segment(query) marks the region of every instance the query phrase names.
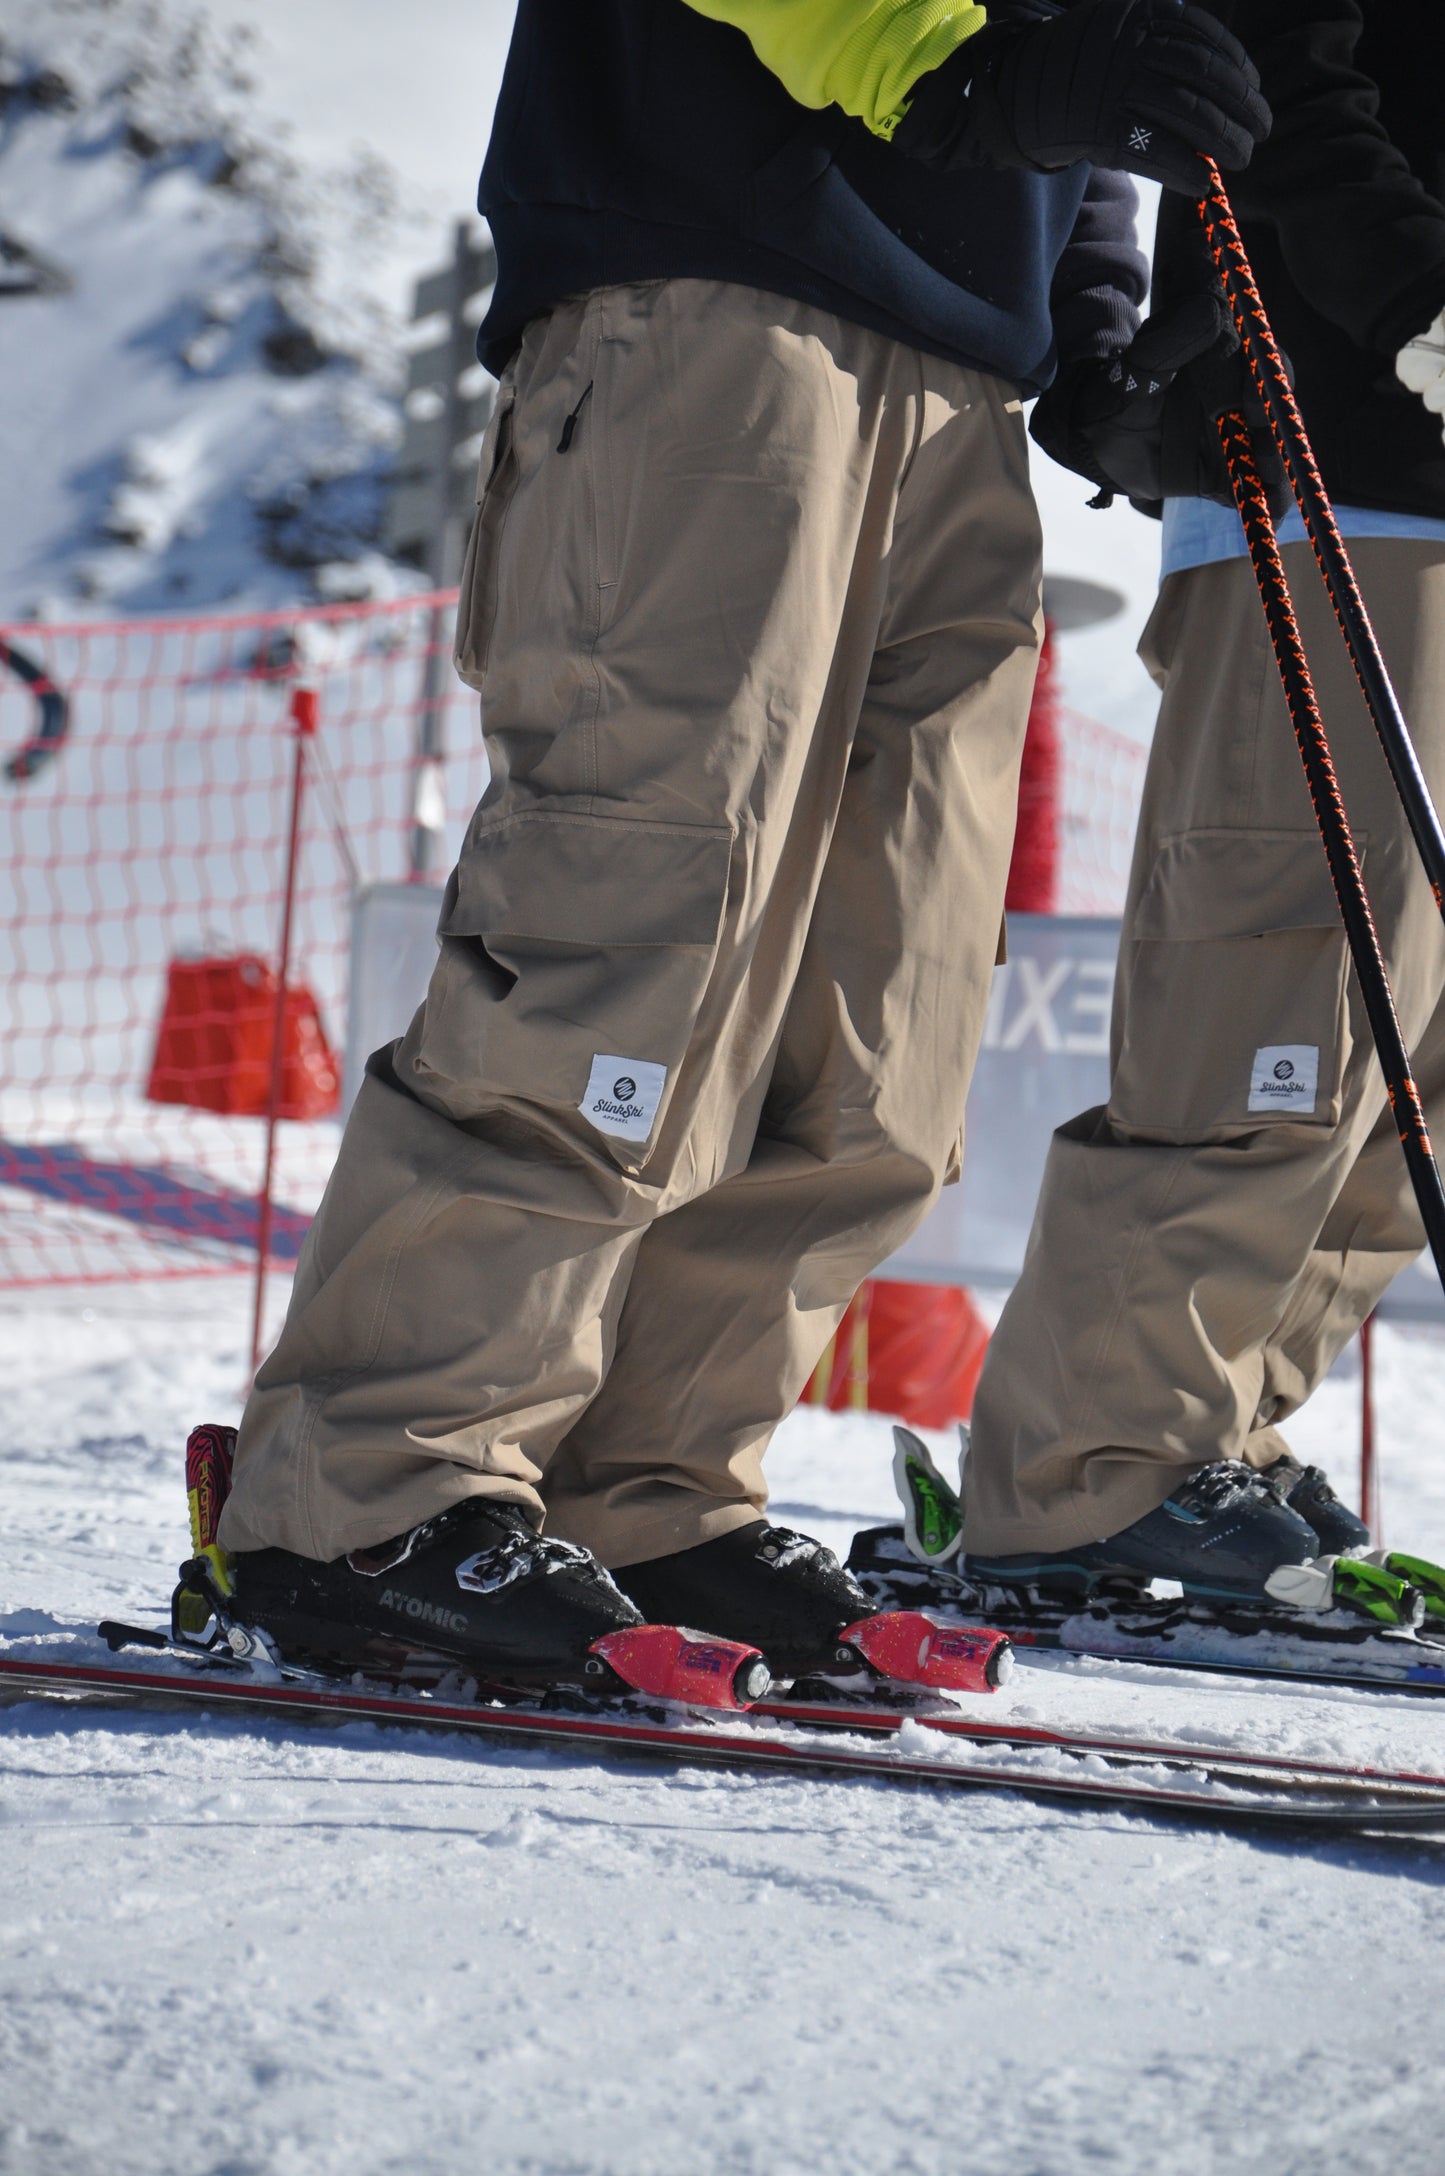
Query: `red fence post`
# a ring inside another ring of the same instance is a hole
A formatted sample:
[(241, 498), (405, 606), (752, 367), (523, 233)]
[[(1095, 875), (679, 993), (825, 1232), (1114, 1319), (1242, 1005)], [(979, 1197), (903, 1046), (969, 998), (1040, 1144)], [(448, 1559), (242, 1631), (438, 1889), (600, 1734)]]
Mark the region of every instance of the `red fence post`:
[(261, 1358), (264, 1299), (273, 1215), (273, 1183), (276, 1136), (283, 1091), (288, 987), (307, 743), (315, 734), (318, 716), (318, 698), (315, 689), (298, 688), (293, 692), (290, 713), (294, 728), (294, 754), (287, 861), (268, 1098), (266, 1150), (259, 1208), (252, 1355), (253, 1376)]
[(1051, 631), (1046, 627), (1022, 753), (1015, 837), (1007, 880), (1005, 905), (1008, 912), (1049, 914), (1058, 910), (1062, 755), (1059, 710), (1059, 685)]

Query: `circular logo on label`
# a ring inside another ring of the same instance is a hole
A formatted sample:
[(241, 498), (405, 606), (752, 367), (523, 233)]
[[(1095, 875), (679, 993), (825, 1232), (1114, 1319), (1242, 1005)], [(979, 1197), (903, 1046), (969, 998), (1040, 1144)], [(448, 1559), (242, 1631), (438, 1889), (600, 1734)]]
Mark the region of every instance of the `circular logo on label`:
[(1295, 1071), (1294, 1063), (1286, 1059), (1282, 1059), (1275, 1064), (1273, 1069), (1274, 1077), (1283, 1082), (1293, 1078)]
[(636, 1083), (632, 1077), (623, 1075), (614, 1082), (614, 1095), (617, 1100), (625, 1102), (633, 1097), (636, 1091)]

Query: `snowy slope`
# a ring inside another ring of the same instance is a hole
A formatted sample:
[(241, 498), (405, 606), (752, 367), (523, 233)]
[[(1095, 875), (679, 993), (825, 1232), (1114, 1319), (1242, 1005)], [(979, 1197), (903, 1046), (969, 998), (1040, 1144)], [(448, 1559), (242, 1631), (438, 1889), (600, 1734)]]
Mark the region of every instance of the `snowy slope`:
[[(0, 1711), (0, 2176), (798, 2176), (1436, 2176), (1445, 2109), (1436, 2023), (1445, 1991), (1445, 1844), (1314, 1844), (924, 1789), (726, 1776), (344, 1729), (85, 1712), (29, 1703)], [(87, 88), (76, 114), (0, 114), (0, 225), (84, 276), (69, 296), (0, 305), (0, 461), (6, 474), (0, 612), (88, 585), (95, 611), (295, 594), (311, 577), (261, 556), (253, 495), (294, 490), (347, 510), (385, 448), (387, 326), (365, 296), (395, 307), (470, 197), (511, 10), (507, 0), (222, 0), (222, 21), (260, 20), (278, 57), (240, 111), (290, 114), (301, 161), (336, 162), (361, 136), (429, 199), (434, 225), (352, 236), (333, 197), (216, 190), (197, 155), (142, 157), (124, 148), (124, 116)], [(111, 1613), (155, 1614), (186, 1544), (179, 1446), (198, 1417), (235, 1418), (245, 1369), (246, 1301), (237, 1279), (0, 1297), (0, 1650)], [(1221, 1742), (1398, 1759), (1445, 1773), (1445, 1706), (1389, 1695), (1291, 1691), (1037, 1658), (995, 1705), (1060, 1719), (1217, 1732)], [(1050, 567), (1123, 587), (1127, 616), (1064, 647), (1069, 699), (1142, 735), (1153, 701), (1130, 652), (1152, 588), (1155, 532), (1128, 513), (1088, 514), (1085, 486), (1039, 464)], [(1388, 1538), (1445, 1556), (1445, 1473), (1436, 1456), (1445, 1346), (1428, 1332), (1379, 1333)], [(835, 1542), (891, 1509), (886, 1422), (798, 1413), (771, 1457), (775, 1513)], [(1291, 1430), (1298, 1449), (1351, 1484), (1357, 1385), (1344, 1371)], [(145, 9), (0, 0), (9, 45), (86, 21), (99, 75), (107, 23), (130, 35)], [(282, 382), (257, 361), (265, 314), (282, 307), (336, 353), (319, 371)], [(317, 246), (303, 281), (269, 263), (267, 221), (302, 216)], [(107, 538), (105, 520), (126, 495), (156, 523), (149, 544)]]
[(364, 555), (379, 510), (379, 478), (398, 434), (398, 323), (366, 284), (386, 245), (408, 232), (394, 175), (371, 153), (355, 153), (349, 171), (330, 173), (296, 162), (274, 138), (241, 47), (231, 48), (177, 11), (92, 0), (54, 0), (41, 15), (24, 0), (0, 0), (0, 223), (8, 252), (8, 291), (0, 296), (1, 616), (76, 615), (266, 603), (307, 594), (313, 567)]
[(208, 0), (207, 13), (218, 26), (256, 32), (253, 63), (267, 110), (299, 155), (321, 170), (343, 168), (361, 145), (382, 156), (403, 180), (407, 202), (416, 206), (427, 222), (384, 237), (368, 281), (395, 309), (406, 309), (417, 266), (443, 260), (449, 248), (452, 222), (472, 207), (515, 10), (515, 0), (411, 0), (403, 13), (389, 0)]
[[(29, 1703), (0, 1710), (0, 2172), (12, 2176), (697, 2176), (1437, 2176), (1445, 2096), (1437, 2043), (1445, 1979), (1445, 1842), (1305, 1842), (920, 1788), (730, 1776), (379, 1732), (78, 1710)], [(112, 1611), (153, 1613), (185, 1544), (178, 1448), (190, 1421), (236, 1413), (245, 1300), (233, 1282), (7, 1300), (0, 1308), (1, 1647)], [(1035, 1715), (1158, 1725), (1281, 1749), (1390, 1756), (1445, 1773), (1445, 1708), (1392, 1694), (1306, 1693), (1038, 1659), (994, 1703)], [(887, 1423), (804, 1412), (786, 1425), (772, 1458), (776, 1513), (837, 1538), (889, 1509)], [(1445, 1553), (1445, 1483), (1434, 1462), (1445, 1345), (1388, 1331), (1379, 1340), (1390, 1534)], [(1355, 1385), (1327, 1385), (1297, 1442), (1349, 1480)]]

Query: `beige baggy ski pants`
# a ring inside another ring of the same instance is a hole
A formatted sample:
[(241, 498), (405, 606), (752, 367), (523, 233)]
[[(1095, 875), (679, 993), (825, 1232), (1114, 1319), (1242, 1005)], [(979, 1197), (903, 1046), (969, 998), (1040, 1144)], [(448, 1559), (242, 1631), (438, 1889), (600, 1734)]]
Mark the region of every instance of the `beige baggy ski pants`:
[[(1249, 562), (1235, 559), (1175, 574), (1164, 583), (1140, 652), (1164, 691), (1137, 836), (1116, 982), (1111, 1100), (1059, 1129), (1052, 1143), (1023, 1272), (1000, 1321), (979, 1385), (967, 1482), (966, 1547), (1005, 1554), (1103, 1539), (1159, 1505), (1184, 1470), (1226, 1456), (1266, 1465), (1288, 1448), (1275, 1427), (1305, 1400), (1423, 1237), (1360, 999)], [(1445, 1118), (1445, 935), (1308, 545), (1283, 554), (1404, 1029), (1438, 1145)], [(1374, 538), (1348, 547), (1435, 799), (1445, 791), (1445, 544)]]
[(690, 1546), (756, 1518), (766, 1500), (760, 1460), (862, 1278), (909, 1234), (958, 1160), (964, 1104), (998, 944), (1020, 756), (1039, 642), (1039, 539), (1022, 418), (1009, 387), (798, 303), (727, 284), (673, 280), (598, 291), (533, 322), (498, 397), (459, 616), (458, 662), (482, 694), (492, 776), (442, 904), (440, 957), (425, 1003), (402, 1042), (373, 1059), (298, 1269), (288, 1320), (248, 1402), (222, 1538), (233, 1551), (274, 1544), (323, 1560), (388, 1537), (474, 1493), (518, 1501), (614, 1566)]

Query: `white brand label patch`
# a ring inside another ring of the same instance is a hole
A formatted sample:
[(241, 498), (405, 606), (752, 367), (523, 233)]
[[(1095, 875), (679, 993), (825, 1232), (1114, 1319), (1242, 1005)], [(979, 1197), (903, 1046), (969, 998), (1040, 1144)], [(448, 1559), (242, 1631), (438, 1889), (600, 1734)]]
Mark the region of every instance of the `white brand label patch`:
[(1284, 1110), (1307, 1115), (1315, 1111), (1319, 1063), (1318, 1045), (1261, 1046), (1255, 1053), (1251, 1076), (1248, 1110), (1252, 1112)]
[(654, 1062), (600, 1054), (594, 1056), (587, 1088), (578, 1108), (599, 1132), (636, 1142), (647, 1141), (667, 1079), (667, 1068)]

